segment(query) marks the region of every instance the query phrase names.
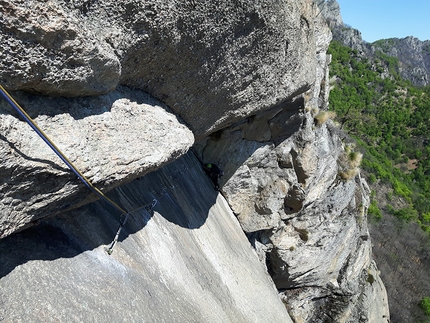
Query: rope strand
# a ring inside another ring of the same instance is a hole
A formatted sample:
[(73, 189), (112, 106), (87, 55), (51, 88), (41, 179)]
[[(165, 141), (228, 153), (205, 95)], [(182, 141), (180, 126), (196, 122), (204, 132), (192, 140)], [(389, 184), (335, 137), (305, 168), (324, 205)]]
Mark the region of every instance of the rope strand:
[(123, 214), (128, 212), (122, 208), (91, 183), (77, 168), (61, 151), (49, 138), (44, 132), (26, 112), (12, 97), (3, 87), (4, 86), (0, 85), (0, 92), (4, 98), (18, 113), (30, 126), (45, 142), (57, 155), (69, 168), (84, 184), (101, 198), (105, 200)]
[(169, 194), (169, 190), (174, 190), (176, 187), (175, 182), (178, 182), (180, 177), (190, 168), (187, 165), (181, 164), (181, 170), (178, 170), (177, 175), (174, 177), (170, 175), (170, 179), (173, 183), (170, 186), (162, 185), (160, 193), (152, 189), (148, 191), (154, 196), (158, 196), (158, 199), (154, 198), (151, 203), (146, 204), (131, 211), (128, 211), (121, 207), (91, 183), (85, 176), (61, 151), (49, 138), (44, 132), (26, 112), (0, 84), (0, 93), (3, 97), (45, 142), (79, 179), (81, 181), (91, 190), (95, 193), (102, 199), (119, 211), (121, 212), (120, 219), (120, 225), (112, 242), (109, 247), (105, 249), (108, 254), (111, 255), (118, 240), (123, 227), (128, 219), (129, 215), (143, 208), (150, 214), (152, 214), (154, 208), (163, 196)]

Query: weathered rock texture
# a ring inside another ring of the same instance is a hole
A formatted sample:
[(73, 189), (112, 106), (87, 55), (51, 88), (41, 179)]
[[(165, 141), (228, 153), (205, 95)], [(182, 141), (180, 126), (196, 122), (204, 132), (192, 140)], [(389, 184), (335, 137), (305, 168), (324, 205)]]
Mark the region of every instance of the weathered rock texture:
[[(216, 137), (212, 136), (200, 149), (203, 159), (209, 162), (218, 159), (225, 172), (225, 177), (221, 182), (223, 192), (245, 231), (257, 249), (261, 250), (260, 256), (271, 274), (277, 287), (281, 291), (292, 317), (298, 322), (388, 322), (389, 316), (386, 293), (371, 257), (371, 244), (365, 214), (369, 202), (367, 197), (370, 192), (359, 179), (344, 181), (339, 177), (344, 151), (339, 131), (330, 122), (320, 127), (315, 126), (312, 116), (299, 111), (301, 106), (297, 104), (295, 113), (290, 112), (286, 130), (295, 133), (279, 143), (268, 135), (266, 141), (247, 140), (246, 131), (258, 118), (225, 130)], [(266, 120), (267, 127), (274, 129), (277, 115)], [(281, 110), (282, 114), (289, 110)]]
[(51, 95), (76, 96), (100, 94), (113, 89), (119, 83), (144, 90), (161, 99), (185, 120), (198, 137), (220, 128), (249, 115), (275, 105), (309, 88), (315, 79), (315, 49), (314, 20), (316, 8), (311, 0), (285, 0), (268, 5), (265, 1), (241, 1), (232, 3), (228, 1), (104, 1), (89, 2), (73, 1), (14, 1), (0, 1), (3, 18), (1, 29), (0, 80), (7, 88), (17, 90), (30, 90)]
[[(340, 179), (338, 173), (349, 169), (343, 137), (332, 122), (314, 122), (319, 110), (327, 110), (329, 93), (327, 48), (332, 37), (316, 3), (310, 0), (269, 2), (263, 1), (48, 1), (0, 1), (1, 19), (1, 79), (8, 89), (31, 91), (35, 95), (13, 92), (58, 145), (96, 185), (108, 193), (128, 211), (157, 199), (154, 216), (142, 210), (132, 213), (112, 259), (102, 251), (115, 233), (116, 210), (100, 202), (75, 211), (64, 212), (61, 218), (42, 219), (40, 225), (0, 240), (2, 318), (12, 321), (126, 321), (143, 320), (151, 322), (291, 322), (262, 268), (232, 218), (232, 209), (273, 280), (294, 322), (387, 322), (389, 316), (385, 290), (371, 257), (371, 247), (365, 216), (369, 193), (361, 178)], [(2, 103), (0, 130), (0, 165), (2, 216), (3, 236), (43, 218), (86, 202), (87, 192), (35, 135)], [(220, 185), (228, 203), (211, 189), (210, 183), (190, 155), (175, 162), (193, 143), (194, 135), (199, 141), (192, 148), (204, 162), (219, 163), (225, 172)], [(172, 110), (143, 93), (142, 89), (156, 97)], [(119, 185), (146, 174), (132, 185)], [(39, 94), (78, 98), (50, 98)], [(39, 285), (29, 286), (29, 281), (39, 281)]]
[(0, 1), (1, 23), (0, 45), (2, 49), (0, 53), (0, 82), (10, 89), (29, 90), (51, 95), (79, 96), (101, 94), (115, 89), (120, 79), (121, 65), (112, 48), (94, 27), (82, 22), (79, 12), (72, 12), (62, 5), (60, 1)]
[(153, 172), (141, 179), (110, 192), (110, 196), (124, 207), (131, 209), (138, 208), (156, 198), (158, 202), (152, 215), (143, 208), (132, 213), (127, 222), (112, 255), (108, 256), (104, 248), (112, 240), (118, 225), (119, 214), (100, 202), (65, 214), (61, 217), (42, 221), (38, 226), (0, 240), (0, 321), (5, 322), (210, 322), (256, 322), (292, 322), (274, 287), (273, 283), (252, 249), (224, 198), (214, 190), (202, 170), (199, 162), (191, 153), (157, 171)]
[(341, 14), (341, 9), (339, 3), (335, 0), (321, 0), (323, 1), (318, 1), (316, 2), (320, 10), (319, 15), (322, 15), (328, 21), (330, 26), (334, 24), (339, 25), (344, 25), (343, 20)]
[[(370, 192), (365, 182), (352, 176), (346, 180), (341, 179), (340, 173), (349, 171), (353, 166), (348, 162), (345, 137), (330, 120), (322, 124), (314, 119), (319, 109), (327, 108), (328, 88), (327, 65), (330, 59), (324, 56), (318, 60), (316, 75), (321, 75), (309, 91), (291, 101), (218, 132), (196, 146), (199, 155), (206, 162), (218, 162), (226, 173), (221, 182), (222, 191), (251, 241), (259, 252), (261, 260), (265, 263), (293, 319), (298, 322), (389, 322), (389, 313), (386, 292), (371, 256), (371, 244), (365, 215), (369, 202), (368, 196)], [(321, 33), (319, 47), (324, 54), (330, 38), (324, 35), (324, 29), (320, 28), (316, 34)]]
[[(183, 118), (197, 137), (265, 109), (275, 106), (311, 88), (316, 80), (322, 80), (325, 75), (317, 75), (316, 65), (321, 59), (324, 63), (329, 32), (319, 16), (316, 20), (317, 8), (311, 0), (285, 1), (270, 5), (258, 1), (237, 3), (208, 1), (200, 3), (155, 1), (149, 3), (108, 1), (86, 3), (70, 1), (16, 1), (0, 2), (2, 13), (0, 71), (2, 83), (8, 89), (32, 91), (46, 95), (78, 96), (99, 94), (111, 90), (119, 83), (145, 90), (163, 100), (178, 115)], [(150, 157), (150, 151), (159, 144), (139, 145), (140, 141), (148, 143), (147, 134), (160, 138), (175, 125), (157, 131), (148, 126), (152, 121), (137, 125), (142, 116), (130, 116), (135, 126), (124, 126), (125, 118), (114, 116), (109, 126), (116, 135), (100, 130), (93, 126), (91, 118), (104, 118), (103, 109), (110, 109), (114, 99), (109, 99), (47, 99), (22, 96), (17, 99), (28, 109), (32, 109), (42, 127), (53, 127), (54, 143), (60, 133), (73, 135), (79, 131), (74, 139), (65, 135), (59, 145), (84, 173), (88, 170), (96, 185), (109, 189), (116, 179), (128, 180), (153, 169), (183, 152), (192, 143), (188, 135), (177, 143), (169, 138), (181, 138), (181, 128), (165, 137), (160, 147), (173, 142), (180, 146), (161, 152), (165, 156), (151, 164), (130, 166), (130, 160), (119, 156), (127, 151), (133, 151), (132, 161)], [(10, 220), (3, 231), (8, 233), (40, 217), (39, 211), (47, 215), (52, 211), (43, 208), (48, 198), (42, 191), (28, 194), (24, 189), (8, 189), (5, 214)], [(13, 152), (13, 148), (28, 142), (37, 144), (29, 158), (46, 159), (42, 141), (35, 141), (32, 132), (28, 130), (27, 142), (18, 134), (25, 132), (14, 124), (27, 127), (8, 114), (2, 101), (2, 133), (3, 139), (2, 158), (10, 163), (4, 170), (6, 179), (15, 165), (26, 167), (22, 156)], [(55, 200), (64, 206), (78, 200), (61, 200), (75, 190), (69, 176), (63, 176), (61, 181), (46, 185), (47, 192), (56, 193)], [(31, 215), (25, 219), (13, 219), (10, 208)], [(65, 170), (49, 171), (44, 167), (39, 173), (46, 178)], [(92, 152), (93, 146), (104, 142), (105, 148)], [(66, 113), (78, 115), (78, 125)], [(115, 171), (117, 162), (128, 166)], [(103, 163), (109, 171), (99, 170), (99, 163)], [(314, 103), (322, 98), (309, 94)], [(63, 117), (69, 118), (65, 126), (61, 125)], [(27, 177), (29, 172), (20, 171), (21, 175)], [(121, 138), (134, 138), (132, 143)], [(10, 199), (10, 194), (23, 197)], [(21, 177), (15, 176), (12, 181), (17, 182)], [(117, 171), (129, 174), (114, 175)], [(85, 109), (90, 104), (92, 111)], [(118, 180), (116, 186), (125, 181)], [(117, 120), (124, 125), (116, 125)]]
[[(98, 188), (105, 191), (152, 171), (184, 154), (194, 142), (193, 134), (167, 107), (144, 92), (130, 90), (124, 87), (100, 97), (75, 99), (49, 98), (16, 93), (16, 98), (48, 136), (83, 174)], [(40, 218), (56, 214), (60, 211), (95, 199), (95, 195), (89, 191), (35, 132), (30, 127), (27, 123), (19, 119), (5, 101), (0, 100), (0, 238), (24, 228)]]

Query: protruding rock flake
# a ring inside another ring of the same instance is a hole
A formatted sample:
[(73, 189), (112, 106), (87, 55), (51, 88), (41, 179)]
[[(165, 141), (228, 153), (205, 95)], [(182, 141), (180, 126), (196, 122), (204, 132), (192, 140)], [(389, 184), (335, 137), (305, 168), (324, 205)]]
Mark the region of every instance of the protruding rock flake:
[[(89, 180), (104, 192), (154, 170), (186, 153), (195, 141), (191, 131), (163, 104), (144, 92), (123, 87), (119, 87), (116, 91), (96, 97), (70, 99), (60, 98), (48, 98), (16, 92), (16, 99), (31, 115), (35, 115), (35, 122)], [(29, 126), (18, 119), (3, 99), (0, 103), (0, 132), (2, 136), (0, 143), (0, 173), (2, 180), (0, 191), (4, 199), (0, 200), (1, 212), (0, 217), (0, 238), (29, 226), (37, 220), (89, 202), (96, 198), (82, 184), (67, 167)], [(15, 222), (5, 227), (2, 223)]]

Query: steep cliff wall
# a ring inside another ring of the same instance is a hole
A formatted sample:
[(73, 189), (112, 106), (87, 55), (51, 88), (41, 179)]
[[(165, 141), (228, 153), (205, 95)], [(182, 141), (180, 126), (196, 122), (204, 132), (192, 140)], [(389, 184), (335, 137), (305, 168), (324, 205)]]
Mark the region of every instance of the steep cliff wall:
[(329, 25), (333, 35), (333, 39), (337, 40), (350, 47), (362, 53), (371, 54), (371, 45), (363, 40), (362, 36), (360, 31), (344, 23), (341, 14), (341, 8), (336, 0), (326, 0), (324, 1), (318, 1), (317, 3), (322, 16), (326, 19), (328, 25)]
[[(270, 322), (291, 321), (285, 308), (295, 322), (388, 322), (389, 316), (385, 290), (371, 257), (371, 244), (365, 219), (368, 202), (366, 183), (359, 178), (357, 166), (348, 157), (346, 141), (327, 114), (329, 86), (327, 48), (332, 36), (317, 6), (312, 0), (267, 2), (189, 1), (114, 2), (38, 1), (18, 1), (0, 2), (4, 17), (2, 32), (1, 79), (37, 121), (89, 179), (129, 211), (157, 199), (154, 215), (144, 209), (132, 213), (111, 258), (103, 250), (115, 233), (119, 214), (101, 201), (70, 211), (94, 199), (4, 102), (0, 107), (0, 170), (1, 228), (2, 292), (5, 305), (1, 314), (7, 320), (57, 320), (132, 321), (138, 319), (151, 321)], [(180, 158), (191, 147), (202, 162), (218, 163), (226, 172), (220, 183), (222, 196), (212, 190), (193, 154)], [(21, 288), (31, 275), (40, 284)], [(259, 256), (247, 244), (246, 235)]]
[[(2, 48), (0, 80), (7, 89), (29, 91), (39, 96), (17, 95), (18, 100), (41, 124), (52, 138), (97, 186), (106, 190), (144, 174), (183, 154), (193, 143), (189, 130), (180, 126), (183, 119), (196, 138), (200, 138), (217, 129), (288, 100), (310, 88), (316, 78), (316, 39), (314, 29), (315, 6), (312, 1), (283, 1), (269, 6), (259, 1), (241, 1), (232, 6), (229, 2), (153, 1), (149, 2), (129, 1), (78, 2), (74, 1), (17, 1), (1, 1), (2, 20), (0, 43)], [(75, 185), (61, 164), (33, 137), (26, 124), (13, 117), (3, 101), (0, 110), (0, 130), (5, 139), (0, 141), (0, 157), (6, 161), (0, 171), (5, 179), (0, 188), (1, 194), (5, 197), (1, 236), (27, 226), (41, 217), (52, 214), (68, 204), (77, 206), (82, 203), (85, 196), (74, 195)], [(119, 84), (146, 91), (163, 101), (170, 109), (138, 92), (134, 93), (120, 88), (112, 93), (95, 98), (81, 98), (85, 95), (98, 95), (113, 89)], [(34, 183), (50, 177), (56, 179), (35, 195), (27, 193), (28, 182), (24, 179), (39, 176)], [(80, 97), (76, 99), (49, 99), (42, 95)], [(104, 151), (94, 146), (106, 142)], [(159, 105), (164, 112), (148, 106)], [(40, 166), (51, 162), (50, 167)], [(69, 200), (58, 203), (63, 197)], [(142, 125), (135, 126), (142, 119)]]
[[(345, 162), (346, 148), (342, 135), (332, 122), (318, 126), (310, 113), (305, 113), (300, 101), (283, 110), (264, 119), (256, 118), (224, 130), (220, 135), (208, 139), (201, 148), (201, 156), (208, 161), (218, 160), (225, 170), (225, 177), (222, 183), (222, 191), (250, 240), (260, 253), (260, 258), (266, 265), (292, 317), (298, 322), (389, 322), (389, 317), (386, 292), (371, 256), (371, 243), (366, 220), (366, 213), (369, 202), (368, 195), (370, 191), (361, 177), (342, 179), (342, 173), (350, 171), (353, 166)], [(250, 138), (248, 130), (262, 128), (264, 123), (269, 130), (267, 139), (260, 141)], [(284, 132), (279, 134), (280, 124)], [(279, 136), (287, 138), (279, 141)]]

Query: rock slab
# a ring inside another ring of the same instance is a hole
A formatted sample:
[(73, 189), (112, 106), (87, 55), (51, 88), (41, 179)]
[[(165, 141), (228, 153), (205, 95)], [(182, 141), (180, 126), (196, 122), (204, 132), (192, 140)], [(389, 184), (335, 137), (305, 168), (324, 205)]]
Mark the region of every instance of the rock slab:
[[(21, 93), (14, 93), (18, 102), (22, 105), (49, 137), (80, 171), (99, 189), (106, 191), (160, 167), (184, 154), (194, 142), (193, 134), (167, 107), (144, 92), (121, 87), (115, 91), (98, 97), (69, 99), (61, 98), (47, 98)], [(0, 100), (0, 238), (25, 227), (40, 218), (50, 216), (95, 198), (94, 194), (85, 187), (40, 137), (32, 130), (28, 124), (18, 118), (5, 101)]]
[[(127, 209), (141, 208), (132, 213), (125, 225), (112, 255), (107, 255), (103, 248), (112, 240), (118, 226), (119, 214), (101, 202), (95, 203), (53, 219), (43, 220), (38, 226), (0, 240), (0, 297), (2, 304), (0, 308), (0, 319), (5, 322), (85, 322), (218, 322), (251, 323), (292, 322), (276, 291), (272, 281), (245, 236), (224, 198), (212, 188), (212, 184), (204, 173), (198, 160), (190, 153), (176, 161), (131, 183), (110, 192), (110, 196)], [(155, 198), (158, 202), (152, 212), (148, 212), (143, 206)]]

